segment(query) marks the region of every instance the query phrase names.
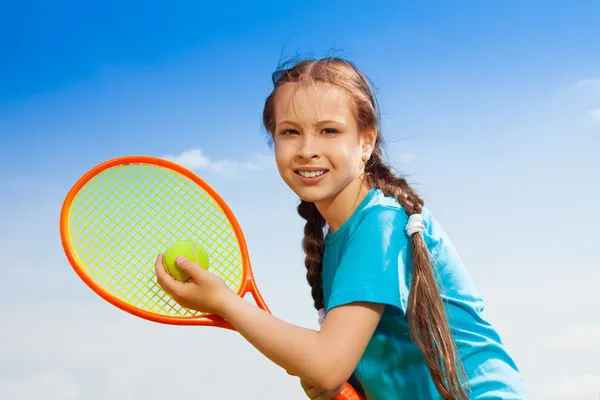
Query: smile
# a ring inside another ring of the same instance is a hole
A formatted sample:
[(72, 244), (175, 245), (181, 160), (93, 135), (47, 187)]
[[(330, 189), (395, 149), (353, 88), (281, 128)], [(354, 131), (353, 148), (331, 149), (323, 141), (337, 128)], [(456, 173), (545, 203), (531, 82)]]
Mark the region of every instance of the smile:
[(299, 170), (295, 172), (299, 173), (298, 174), (306, 178), (314, 178), (323, 175), (323, 174), (328, 171), (324, 170), (312, 171)]
[(328, 174), (329, 170), (325, 169), (300, 169), (294, 171), (296, 175), (303, 184), (308, 185), (316, 184), (325, 178)]

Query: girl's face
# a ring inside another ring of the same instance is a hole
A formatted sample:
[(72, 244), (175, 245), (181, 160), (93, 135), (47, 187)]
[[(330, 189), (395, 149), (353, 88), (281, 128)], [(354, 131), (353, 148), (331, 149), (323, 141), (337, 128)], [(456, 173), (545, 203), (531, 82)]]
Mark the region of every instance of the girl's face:
[(362, 161), (363, 155), (370, 156), (375, 138), (374, 134), (361, 133), (354, 115), (350, 98), (345, 90), (337, 86), (321, 83), (311, 85), (286, 84), (279, 89), (275, 103), (275, 129), (273, 136), (276, 162), (280, 175), (289, 187), (304, 201), (317, 203), (332, 199), (361, 175), (364, 165)]

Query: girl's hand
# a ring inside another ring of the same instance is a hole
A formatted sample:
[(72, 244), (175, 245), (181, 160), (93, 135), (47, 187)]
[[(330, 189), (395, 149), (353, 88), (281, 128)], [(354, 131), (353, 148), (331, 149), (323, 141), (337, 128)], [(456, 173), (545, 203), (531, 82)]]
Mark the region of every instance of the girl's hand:
[(227, 297), (234, 293), (220, 277), (202, 268), (188, 259), (181, 257), (176, 258), (177, 266), (184, 272), (190, 276), (190, 280), (186, 282), (182, 282), (175, 279), (165, 270), (163, 263), (163, 255), (159, 254), (155, 263), (155, 267), (157, 282), (167, 294), (168, 294), (181, 306), (201, 312), (220, 315), (223, 306)]
[(319, 388), (301, 379), (301, 385), (309, 399), (316, 400), (329, 400), (333, 399), (336, 395), (342, 391), (344, 384), (334, 390), (327, 391), (327, 390)]

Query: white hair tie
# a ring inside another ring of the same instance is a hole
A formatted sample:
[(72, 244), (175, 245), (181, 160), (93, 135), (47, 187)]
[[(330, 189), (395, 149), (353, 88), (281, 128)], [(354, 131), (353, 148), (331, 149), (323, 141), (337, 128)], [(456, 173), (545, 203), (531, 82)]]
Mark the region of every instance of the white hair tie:
[(423, 223), (423, 219), (421, 214), (413, 214), (409, 216), (408, 222), (405, 228), (405, 230), (409, 236), (411, 236), (415, 233), (422, 232), (425, 228)]
[(325, 310), (323, 308), (318, 310), (318, 322), (320, 326), (322, 325), (325, 319), (326, 315)]

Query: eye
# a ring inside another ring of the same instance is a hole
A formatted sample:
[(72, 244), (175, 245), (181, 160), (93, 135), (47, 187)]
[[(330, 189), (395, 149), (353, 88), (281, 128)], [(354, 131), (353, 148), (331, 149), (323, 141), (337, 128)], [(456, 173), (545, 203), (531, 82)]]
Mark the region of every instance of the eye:
[(332, 128), (325, 128), (323, 131), (323, 133), (329, 136), (333, 136), (339, 133), (339, 130)]
[(299, 134), (299, 132), (295, 130), (291, 129), (287, 129), (289, 130), (281, 130), (279, 134), (284, 136), (288, 136), (295, 135)]

